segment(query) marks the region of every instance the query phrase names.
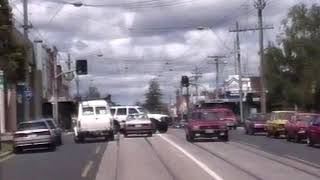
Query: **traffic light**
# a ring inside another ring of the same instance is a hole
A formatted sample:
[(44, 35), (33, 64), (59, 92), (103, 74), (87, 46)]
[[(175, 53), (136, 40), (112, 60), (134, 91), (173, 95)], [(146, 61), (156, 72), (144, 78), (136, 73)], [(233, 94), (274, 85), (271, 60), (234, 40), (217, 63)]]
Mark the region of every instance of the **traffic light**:
[(76, 74), (79, 75), (87, 75), (88, 73), (87, 60), (77, 60), (76, 63)]
[(181, 81), (181, 85), (185, 87), (189, 87), (189, 80), (188, 76), (182, 76)]

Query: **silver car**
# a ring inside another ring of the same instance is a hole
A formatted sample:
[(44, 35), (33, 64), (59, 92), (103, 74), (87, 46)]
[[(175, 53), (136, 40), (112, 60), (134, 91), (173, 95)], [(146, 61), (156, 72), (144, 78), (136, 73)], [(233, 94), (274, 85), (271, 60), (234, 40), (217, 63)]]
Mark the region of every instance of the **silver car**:
[(14, 134), (13, 144), (14, 150), (15, 153), (19, 153), (23, 152), (24, 149), (28, 149), (38, 147), (44, 147), (48, 148), (53, 151), (57, 148), (56, 147), (54, 132), (50, 127), (48, 123), (44, 120), (36, 120), (38, 121), (33, 121), (23, 122), (19, 124), (18, 129)]
[(50, 128), (54, 133), (54, 137), (56, 144), (57, 145), (61, 145), (63, 144), (62, 139), (62, 129), (58, 127), (58, 126), (53, 119), (44, 119), (42, 120), (46, 121)]
[(151, 120), (146, 115), (142, 114), (132, 114), (127, 117), (124, 128), (124, 136), (126, 137), (130, 134), (146, 134), (150, 136), (153, 136), (154, 126)]

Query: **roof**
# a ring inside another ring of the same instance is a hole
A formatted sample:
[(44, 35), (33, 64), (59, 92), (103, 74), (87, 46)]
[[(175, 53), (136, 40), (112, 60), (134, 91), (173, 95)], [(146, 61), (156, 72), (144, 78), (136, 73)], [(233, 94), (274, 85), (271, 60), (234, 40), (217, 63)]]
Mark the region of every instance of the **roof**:
[(96, 106), (100, 106), (98, 105), (103, 106), (108, 105), (108, 102), (104, 100), (91, 100), (87, 101), (83, 101), (79, 103), (82, 104), (84, 106), (88, 105), (87, 106), (93, 105)]
[(130, 106), (113, 106), (110, 108), (141, 108), (141, 106), (132, 106), (128, 105)]
[(296, 111), (272, 111), (272, 113), (292, 113), (290, 112), (294, 113)]

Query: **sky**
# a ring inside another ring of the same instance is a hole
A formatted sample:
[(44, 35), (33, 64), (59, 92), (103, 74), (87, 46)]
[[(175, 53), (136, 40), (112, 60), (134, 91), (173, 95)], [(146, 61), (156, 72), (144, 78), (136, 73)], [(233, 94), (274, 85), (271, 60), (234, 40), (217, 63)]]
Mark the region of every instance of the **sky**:
[[(66, 64), (67, 53), (70, 53), (73, 61), (77, 59), (87, 59), (89, 66), (89, 74), (80, 78), (80, 92), (85, 93), (89, 86), (96, 86), (102, 95), (111, 94), (114, 101), (120, 104), (133, 104), (138, 101), (143, 102), (150, 80), (157, 79), (164, 95), (164, 101), (168, 103), (174, 96), (182, 75), (192, 76), (195, 68), (199, 68), (202, 76), (199, 81), (201, 90), (213, 90), (215, 86), (216, 73), (215, 66), (209, 56), (226, 56), (221, 61), (219, 76), (219, 85), (229, 76), (235, 74), (235, 34), (228, 31), (234, 29), (237, 20), (242, 28), (256, 27), (258, 19), (256, 10), (254, 6), (254, 0), (118, 0), (84, 0), (80, 1), (68, 0), (29, 0), (29, 20), (33, 27), (30, 31), (30, 38), (34, 40), (41, 40), (50, 47), (55, 46), (59, 49), (60, 64), (65, 68)], [(275, 42), (277, 37), (281, 32), (281, 24), (291, 7), (302, 2), (308, 5), (315, 3), (320, 3), (320, 0), (266, 0), (267, 5), (263, 12), (264, 24), (274, 26), (274, 29), (265, 31), (265, 45), (271, 41)], [(245, 76), (257, 76), (259, 67), (258, 46), (258, 31), (240, 33), (242, 71)], [(23, 20), (22, 0), (10, 0), (16, 22), (18, 28)], [(81, 2), (87, 6), (75, 7), (69, 3)], [(75, 82), (70, 82), (71, 94), (75, 94)]]

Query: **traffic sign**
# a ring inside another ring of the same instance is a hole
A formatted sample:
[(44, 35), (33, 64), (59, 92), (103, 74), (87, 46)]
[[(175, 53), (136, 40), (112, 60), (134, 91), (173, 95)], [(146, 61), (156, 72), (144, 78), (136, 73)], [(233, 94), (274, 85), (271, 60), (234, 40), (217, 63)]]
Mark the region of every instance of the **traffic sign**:
[(24, 90), (23, 94), (24, 92), (24, 98), (29, 101), (29, 99), (30, 101), (33, 95), (32, 91), (30, 87), (25, 87)]

